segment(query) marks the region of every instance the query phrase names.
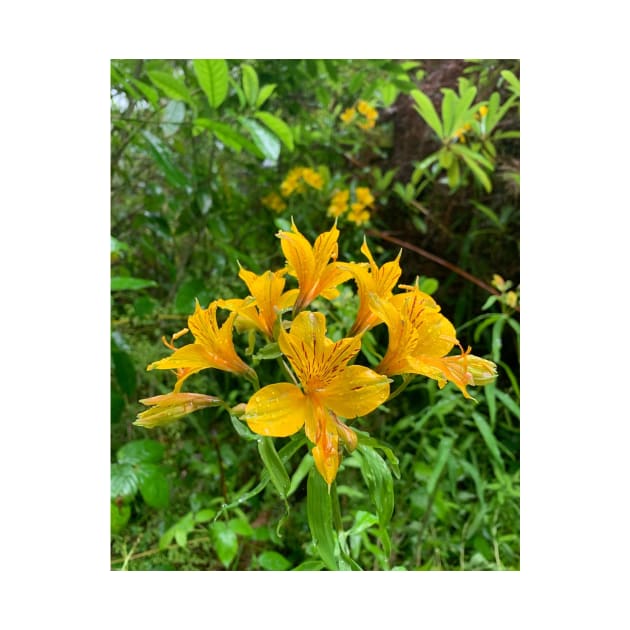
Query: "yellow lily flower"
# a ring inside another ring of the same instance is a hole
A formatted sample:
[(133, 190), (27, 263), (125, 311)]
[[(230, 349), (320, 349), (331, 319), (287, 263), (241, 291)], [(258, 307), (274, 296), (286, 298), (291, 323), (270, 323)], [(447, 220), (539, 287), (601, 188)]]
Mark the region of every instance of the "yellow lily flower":
[(236, 324), (238, 330), (239, 322), (246, 327), (255, 327), (270, 339), (274, 338), (273, 328), (278, 318), (278, 311), (292, 307), (298, 293), (297, 289), (284, 292), (286, 268), (274, 272), (268, 271), (258, 275), (242, 267), (239, 272), (239, 276), (246, 284), (250, 292), (251, 298), (239, 299), (219, 300), (218, 305), (239, 314)]
[[(495, 366), (492, 362), (468, 354), (470, 349), (458, 356), (448, 357), (446, 356), (458, 343), (455, 330), (450, 321), (439, 312), (439, 308), (432, 298), (412, 286), (407, 293), (395, 295), (388, 301), (375, 295), (371, 296), (370, 304), (375, 314), (386, 323), (389, 331), (389, 342), (387, 351), (382, 361), (375, 369), (379, 373), (391, 376), (408, 373), (420, 374), (436, 380), (441, 389), (449, 381), (453, 382), (462, 392), (466, 398), (471, 398), (466, 389), (466, 385), (486, 384), (496, 376)], [(475, 371), (479, 377), (475, 381)]]
[(247, 404), (244, 418), (253, 432), (265, 436), (284, 437), (294, 434), (304, 426), (307, 438), (315, 444), (312, 453), (318, 470), (329, 486), (335, 478), (340, 463), (339, 438), (351, 451), (357, 444), (356, 434), (339, 419), (366, 415), (385, 401), (389, 394), (389, 379), (366, 367), (346, 364), (359, 352), (361, 341), (359, 337), (344, 338), (335, 343), (326, 337), (326, 323), (323, 313), (302, 312), (294, 319), (289, 332), (281, 331), (279, 338), (279, 347), (291, 364), (302, 387), (289, 383), (279, 383), (264, 387), (254, 394)]
[(369, 261), (369, 267), (364, 263), (339, 263), (339, 267), (348, 271), (352, 274), (357, 284), (359, 300), (359, 307), (355, 321), (349, 333), (349, 336), (360, 335), (382, 321), (370, 307), (370, 296), (375, 295), (387, 301), (392, 297), (392, 292), (402, 272), (399, 262), (401, 255), (402, 249), (395, 260), (385, 263), (379, 268), (375, 262), (365, 238), (360, 250)]
[(237, 354), (234, 347), (232, 336), (232, 331), (236, 312), (231, 314), (220, 328), (215, 317), (218, 304), (215, 300), (207, 309), (203, 309), (197, 301), (194, 314), (189, 317), (188, 326), (194, 337), (195, 342), (176, 349), (171, 356), (152, 363), (148, 366), (146, 370), (161, 369), (172, 369), (177, 370), (178, 378), (175, 391), (179, 391), (184, 380), (191, 375), (204, 369), (213, 368), (242, 375), (255, 380), (256, 374)]
[(195, 393), (179, 393), (173, 392), (165, 395), (160, 395), (140, 400), (143, 405), (152, 407), (138, 414), (134, 425), (151, 428), (168, 424), (200, 409), (217, 405), (222, 402), (219, 398)]
[(299, 288), (298, 295), (294, 307), (294, 313), (298, 313), (320, 295), (329, 299), (334, 299), (339, 293), (335, 287), (350, 278), (350, 274), (340, 269), (336, 263), (338, 252), (337, 240), (340, 232), (334, 224), (331, 230), (318, 236), (313, 247), (299, 231), (292, 220), (291, 232), (281, 231), (276, 234), (281, 240), (281, 246), (289, 267), (289, 273), (297, 277)]

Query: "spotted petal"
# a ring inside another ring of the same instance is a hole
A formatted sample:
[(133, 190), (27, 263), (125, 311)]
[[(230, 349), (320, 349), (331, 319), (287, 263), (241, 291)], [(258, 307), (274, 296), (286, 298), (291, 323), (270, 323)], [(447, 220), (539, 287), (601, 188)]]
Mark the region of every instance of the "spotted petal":
[(289, 383), (279, 383), (264, 387), (254, 394), (250, 399), (246, 407), (244, 418), (252, 431), (260, 435), (276, 437), (285, 437), (296, 433), (304, 424), (308, 416), (312, 413), (310, 403), (299, 387)]

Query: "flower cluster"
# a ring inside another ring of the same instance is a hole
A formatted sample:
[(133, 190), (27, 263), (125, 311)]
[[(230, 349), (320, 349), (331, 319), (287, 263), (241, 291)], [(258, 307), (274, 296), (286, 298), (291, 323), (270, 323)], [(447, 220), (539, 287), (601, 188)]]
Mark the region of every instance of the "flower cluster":
[[(141, 400), (149, 409), (139, 414), (135, 424), (151, 428), (172, 422), (199, 409), (219, 405), (245, 421), (253, 432), (262, 436), (287, 437), (304, 429), (317, 470), (330, 486), (337, 474), (343, 448), (352, 451), (358, 444), (358, 435), (346, 422), (371, 413), (389, 398), (392, 379), (399, 375), (419, 374), (437, 381), (440, 387), (451, 381), (468, 397), (467, 386), (490, 384), (497, 374), (493, 362), (472, 355), (459, 344), (454, 328), (431, 297), (414, 286), (397, 285), (401, 274), (400, 255), (378, 267), (365, 239), (361, 251), (368, 262), (344, 262), (338, 260), (338, 231), (336, 224), (311, 244), (292, 222), (291, 230), (277, 233), (286, 262), (283, 268), (258, 274), (241, 267), (239, 275), (250, 293), (246, 298), (216, 299), (206, 309), (197, 304), (186, 328), (164, 341), (172, 354), (149, 365), (148, 369), (168, 369), (174, 371), (176, 382), (172, 393)], [(256, 389), (247, 402), (243, 401), (230, 409), (225, 402), (212, 395), (181, 392), (182, 386), (188, 377), (204, 369), (222, 370), (248, 379)], [(255, 330), (264, 342), (276, 348), (287, 379), (259, 387), (258, 374), (236, 353), (233, 328)], [(359, 305), (354, 322), (346, 336), (335, 341), (328, 337), (325, 315), (311, 308), (316, 297), (332, 300), (339, 295), (338, 286), (351, 280), (357, 287)], [(379, 364), (372, 368), (357, 363), (364, 332), (383, 324), (388, 328), (388, 344)], [(194, 342), (176, 348), (175, 341), (190, 331)], [(229, 313), (220, 326), (217, 316), (219, 308)], [(296, 287), (286, 288), (287, 276), (295, 279)], [(367, 205), (369, 190), (360, 201)], [(460, 349), (456, 355), (449, 355), (454, 348)]]
[(280, 190), (283, 197), (288, 197), (295, 193), (303, 193), (306, 189), (306, 185), (317, 190), (321, 190), (324, 184), (323, 178), (318, 172), (311, 168), (307, 167), (296, 167), (291, 169), (280, 186)]
[(370, 220), (370, 213), (368, 209), (372, 207), (375, 200), (369, 188), (365, 187), (357, 187), (354, 192), (355, 201), (350, 204), (350, 190), (346, 190), (336, 191), (333, 195), (328, 210), (328, 215), (334, 218), (338, 218), (348, 212), (346, 218), (359, 226)]
[(275, 212), (280, 213), (286, 209), (287, 205), (282, 198), (277, 192), (271, 192), (261, 198), (261, 203), (267, 207)]
[(355, 106), (346, 109), (340, 116), (341, 119), (344, 124), (350, 124), (356, 121), (359, 127), (365, 130), (374, 128), (378, 115), (377, 110), (364, 100), (359, 100)]

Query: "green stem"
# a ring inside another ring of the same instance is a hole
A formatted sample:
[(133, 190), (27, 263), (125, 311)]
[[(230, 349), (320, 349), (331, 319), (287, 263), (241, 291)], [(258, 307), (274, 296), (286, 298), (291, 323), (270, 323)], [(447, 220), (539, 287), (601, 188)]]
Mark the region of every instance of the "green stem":
[(388, 402), (392, 400), (402, 393), (408, 386), (412, 381), (415, 375), (411, 374), (412, 375), (404, 374), (403, 377), (403, 381), (399, 387), (389, 396), (386, 402)]
[(339, 533), (343, 533), (343, 527), (341, 515), (339, 496), (338, 495), (336, 481), (333, 481), (330, 487), (331, 502), (333, 521), (335, 528)]

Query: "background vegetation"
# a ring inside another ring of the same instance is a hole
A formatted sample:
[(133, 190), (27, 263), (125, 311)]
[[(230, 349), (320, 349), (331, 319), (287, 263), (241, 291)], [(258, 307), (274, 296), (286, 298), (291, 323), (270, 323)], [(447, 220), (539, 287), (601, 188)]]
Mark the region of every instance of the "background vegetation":
[[(374, 200), (359, 212), (339, 215), (340, 259), (357, 260), (365, 233), (378, 263), (394, 258), (401, 246), (404, 284), (418, 276), (457, 328), (461, 343), (499, 365), (497, 384), (473, 391), (477, 404), (464, 399), (456, 388), (419, 379), (359, 427), (390, 446), (398, 459), (393, 482), (395, 506), (389, 527), (391, 550), (383, 545), (374, 501), (356, 458), (346, 455), (337, 480), (351, 557), (364, 569), (519, 569), (519, 63), (514, 60), (174, 60), (114, 60), (111, 65), (112, 305), (112, 568), (132, 570), (275, 570), (320, 568), (306, 519), (305, 485), (300, 466), (303, 452), (287, 458), (292, 481), (289, 512), (271, 484), (254, 495), (262, 467), (255, 443), (240, 438), (226, 414), (212, 408), (153, 432), (132, 426), (142, 398), (171, 391), (170, 375), (144, 371), (147, 364), (161, 357), (161, 338), (183, 328), (197, 298), (203, 305), (219, 297), (245, 296), (236, 261), (257, 273), (283, 264), (276, 231), (288, 227), (291, 216), (309, 240), (332, 225), (334, 192), (348, 189), (350, 202), (359, 200), (357, 189), (368, 188)], [(211, 370), (191, 378), (191, 391), (228, 394), (235, 403), (249, 392), (230, 374)], [(281, 194), (288, 175), (296, 167), (312, 168), (323, 184)], [(338, 324), (354, 314), (351, 303)], [(386, 339), (386, 332), (375, 329), (375, 339)]]

